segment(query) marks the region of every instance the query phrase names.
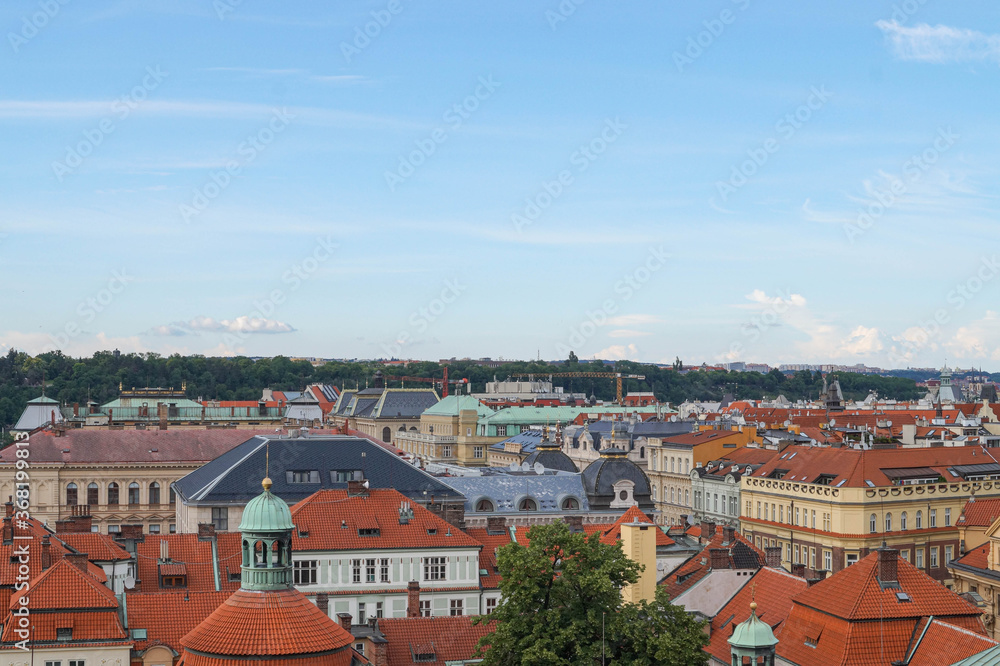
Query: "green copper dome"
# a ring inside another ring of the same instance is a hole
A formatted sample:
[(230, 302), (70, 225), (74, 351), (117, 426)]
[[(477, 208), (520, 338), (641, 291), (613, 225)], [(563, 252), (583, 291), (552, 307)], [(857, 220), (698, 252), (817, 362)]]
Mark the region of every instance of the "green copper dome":
[(756, 616), (756, 603), (752, 603), (751, 608), (751, 615), (747, 620), (737, 626), (728, 641), (733, 647), (754, 649), (759, 648), (771, 648), (779, 642), (774, 636), (770, 627)]
[(264, 491), (246, 505), (239, 528), (240, 532), (254, 532), (252, 533), (290, 531), (294, 527), (289, 507), (283, 500), (270, 492), (270, 479), (265, 479)]

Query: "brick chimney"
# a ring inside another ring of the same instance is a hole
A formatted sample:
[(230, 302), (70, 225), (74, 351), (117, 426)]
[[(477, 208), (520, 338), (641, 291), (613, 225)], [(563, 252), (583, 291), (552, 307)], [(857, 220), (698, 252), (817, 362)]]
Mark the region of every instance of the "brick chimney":
[(716, 530), (716, 524), (712, 521), (703, 519), (701, 523), (701, 538), (707, 541), (712, 539), (714, 537)]
[(766, 559), (766, 566), (770, 568), (781, 568), (781, 556), (782, 546), (768, 546), (764, 548)]
[(317, 608), (323, 612), (323, 614), (329, 616), (329, 593), (319, 593), (316, 597), (316, 604)]
[(48, 534), (42, 537), (41, 548), (41, 565), (43, 571), (48, 569), (51, 565), (51, 561), (50, 538)]
[(337, 613), (337, 619), (340, 626), (350, 633), (351, 630), (353, 617), (350, 613)]
[(897, 571), (898, 567), (898, 550), (883, 547), (878, 550), (878, 568), (877, 575), (879, 582), (883, 584), (890, 583), (898, 583)]
[(720, 570), (729, 569), (729, 550), (725, 548), (710, 548), (710, 566), (712, 570)]
[(120, 526), (118, 538), (122, 540), (143, 540), (143, 524), (124, 524)]
[(387, 653), (388, 643), (385, 639), (377, 640), (374, 636), (371, 642), (373, 651), (373, 655), (372, 662), (373, 666), (388, 666), (388, 658)]
[(492, 535), (499, 535), (504, 534), (507, 532), (505, 516), (487, 516), (487, 534)]
[(169, 406), (164, 403), (158, 403), (157, 407), (158, 411), (158, 426), (159, 430), (168, 430), (168, 424)]
[(55, 524), (57, 533), (91, 533), (93, 519), (89, 512), (89, 506), (85, 505), (72, 506), (73, 512), (73, 516), (63, 519), (57, 520)]
[(805, 564), (801, 563), (795, 563), (791, 565), (791, 571), (794, 576), (805, 579)]
[(583, 532), (583, 515), (576, 515), (574, 516), (565, 516), (563, 520), (569, 527), (571, 532), (575, 533), (579, 533)]
[(728, 545), (735, 541), (735, 533), (736, 529), (735, 526), (730, 525), (726, 525), (722, 527), (723, 538), (722, 545)]
[(418, 581), (409, 581), (407, 588), (407, 602), (406, 617), (420, 617), (419, 601), (420, 585)]
[(13, 529), (12, 518), (8, 516), (3, 517), (2, 538), (2, 544), (8, 545), (13, 543)]
[(197, 539), (200, 541), (213, 540), (216, 536), (215, 525), (211, 523), (198, 523), (198, 535)]
[(348, 496), (356, 496), (367, 497), (369, 494), (369, 490), (364, 481), (348, 480)]
[(9, 496), (8, 500), (5, 504), (5, 516), (8, 518), (12, 518), (14, 513), (14, 505), (12, 501), (12, 496)]
[(64, 558), (83, 572), (89, 575), (88, 566), (88, 555), (85, 553), (65, 553)]

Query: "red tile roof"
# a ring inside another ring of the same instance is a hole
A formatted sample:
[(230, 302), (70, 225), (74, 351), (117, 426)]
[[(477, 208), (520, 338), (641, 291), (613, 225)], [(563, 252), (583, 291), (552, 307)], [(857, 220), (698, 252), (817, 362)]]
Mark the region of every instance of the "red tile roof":
[(989, 527), (1000, 515), (1000, 498), (979, 498), (967, 502), (964, 507), (961, 514), (956, 522), (957, 525), (968, 527)]
[[(293, 533), (293, 551), (323, 551), (375, 549), (430, 548), (478, 548), (480, 543), (420, 505), (414, 503), (397, 491), (390, 489), (371, 489), (366, 496), (348, 496), (347, 490), (321, 490), (297, 503), (292, 509), (292, 518), (297, 528)], [(400, 524), (399, 510), (406, 503), (413, 512), (413, 518), (406, 524)], [(377, 535), (359, 536), (359, 529), (378, 529)], [(309, 536), (299, 536), (307, 531)]]
[(662, 580), (660, 584), (666, 586), (668, 594), (673, 600), (711, 572), (711, 548), (727, 548), (729, 552), (729, 568), (737, 569), (763, 567), (766, 561), (766, 554), (738, 532), (734, 532), (734, 540), (727, 545), (723, 545), (724, 534), (722, 530), (717, 528), (715, 535), (708, 541), (703, 550), (686, 561)]
[(53, 537), (59, 540), (78, 553), (87, 553), (89, 561), (106, 562), (122, 561), (131, 559), (131, 554), (120, 545), (109, 535), (97, 533), (58, 533)]
[[(614, 544), (619, 542), (621, 535), (621, 525), (625, 523), (639, 522), (651, 524), (656, 524), (649, 517), (636, 506), (632, 506), (614, 523), (608, 528), (603, 531), (600, 539), (603, 543), (610, 544)], [(657, 538), (656, 543), (657, 547), (674, 545), (675, 541), (657, 527), (656, 532)]]
[(944, 663), (953, 663), (996, 646), (997, 642), (979, 633), (973, 632), (935, 619), (930, 623), (912, 654), (907, 666), (939, 666)]
[(175, 592), (126, 594), (126, 604), (129, 629), (147, 629), (147, 639), (136, 641), (135, 650), (144, 650), (155, 645), (164, 645), (179, 653), (182, 649), (180, 641), (189, 632), (197, 626), (223, 603), (232, 593), (228, 591), (216, 592), (183, 592)]
[(776, 637), (780, 639), (780, 630), (793, 605), (792, 598), (807, 588), (808, 584), (805, 580), (781, 570), (766, 567), (759, 570), (716, 615), (711, 622), (710, 643), (704, 648), (707, 652), (726, 663), (730, 662), (730, 646), (727, 639), (732, 636), (734, 627), (748, 619), (750, 614), (750, 602), (757, 602), (757, 616), (772, 628)]
[[(98, 462), (119, 463), (204, 463), (212, 460), (258, 434), (273, 434), (273, 430), (201, 429), (147, 430), (122, 430), (72, 429), (59, 438), (52, 431), (41, 431), (30, 436), (31, 462), (94, 463)], [(15, 461), (13, 446), (0, 452), (0, 463), (11, 463)]]
[[(177, 592), (177, 587), (161, 588), (159, 579), (160, 567), (161, 542), (167, 542), (168, 556), (171, 564), (183, 564), (187, 579), (186, 590), (193, 592), (205, 592), (216, 591), (211, 540), (198, 540), (198, 534), (175, 534), (171, 535), (145, 535), (144, 541), (137, 543), (137, 571), (138, 585), (136, 593)], [(229, 573), (239, 574), (241, 570), (241, 537), (237, 532), (217, 533), (216, 540), (220, 586), (222, 591), (234, 592), (241, 585), (239, 580), (229, 581)]]
[[(468, 661), (475, 653), (479, 639), (492, 632), (494, 628), (489, 624), (473, 625), (471, 616), (426, 617), (380, 619), (377, 626), (388, 641), (387, 654), (389, 666), (408, 666), (415, 663), (430, 666), (444, 666), (447, 661)], [(413, 652), (418, 651), (435, 654), (435, 661), (413, 661)]]
[(989, 569), (988, 560), (990, 546), (990, 542), (987, 542), (969, 551), (963, 556), (957, 560), (961, 564), (972, 567), (983, 569)]
[(484, 589), (498, 589), (501, 577), (497, 571), (497, 554), (498, 550), (512, 541), (508, 529), (500, 534), (488, 534), (486, 528), (470, 528), (465, 530), (468, 535), (483, 545), (479, 558), (479, 567), (487, 571), (487, 575), (480, 577), (481, 584)]
[(190, 665), (208, 663), (192, 658), (192, 651), (203, 655), (240, 657), (267, 656), (296, 657), (344, 649), (348, 660), (344, 661), (329, 656), (322, 663), (350, 663), (352, 635), (331, 619), (299, 592), (293, 589), (261, 592), (240, 589), (232, 595), (195, 628), (180, 640), (186, 651), (184, 663)]
[(59, 559), (48, 569), (32, 581), (30, 587), (16, 592), (11, 598), (10, 606), (14, 607), (22, 596), (28, 596), (32, 610), (66, 609), (68, 600), (72, 600), (73, 608), (117, 608), (117, 600), (113, 592), (90, 574), (84, 572), (67, 559)]

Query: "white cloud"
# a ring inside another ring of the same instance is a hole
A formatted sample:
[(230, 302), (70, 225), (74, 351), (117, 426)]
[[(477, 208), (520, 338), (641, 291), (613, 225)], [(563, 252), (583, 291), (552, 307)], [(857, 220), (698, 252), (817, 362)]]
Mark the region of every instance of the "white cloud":
[(966, 359), (981, 359), (1000, 360), (1000, 314), (996, 311), (987, 311), (984, 317), (958, 329), (952, 338), (943, 345), (947, 350), (950, 357)]
[(629, 344), (627, 345), (612, 345), (593, 354), (591, 358), (605, 360), (628, 360), (639, 361), (639, 351), (635, 344)]
[(293, 332), (297, 329), (288, 324), (277, 320), (245, 316), (241, 316), (231, 320), (224, 319), (216, 320), (210, 317), (201, 316), (186, 322), (175, 322), (168, 324), (154, 327), (145, 334), (157, 336), (177, 336), (194, 335), (201, 331), (214, 332), (256, 334), (275, 334)]
[(1000, 62), (1000, 35), (988, 35), (978, 31), (941, 25), (933, 26), (922, 24), (911, 27), (902, 26), (895, 21), (880, 20), (875, 24), (884, 34), (896, 58), (903, 60), (938, 63), (955, 62), (986, 61)]

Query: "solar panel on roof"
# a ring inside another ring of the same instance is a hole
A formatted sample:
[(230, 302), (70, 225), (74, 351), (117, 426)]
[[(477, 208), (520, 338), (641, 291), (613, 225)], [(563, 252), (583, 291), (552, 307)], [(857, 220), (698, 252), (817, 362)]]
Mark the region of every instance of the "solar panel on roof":
[(844, 485), (845, 484), (847, 479), (846, 478), (842, 480), (834, 487), (838, 487), (838, 488)]
[(871, 481), (866, 479), (865, 482), (867, 486), (871, 487), (875, 487), (875, 484)]

